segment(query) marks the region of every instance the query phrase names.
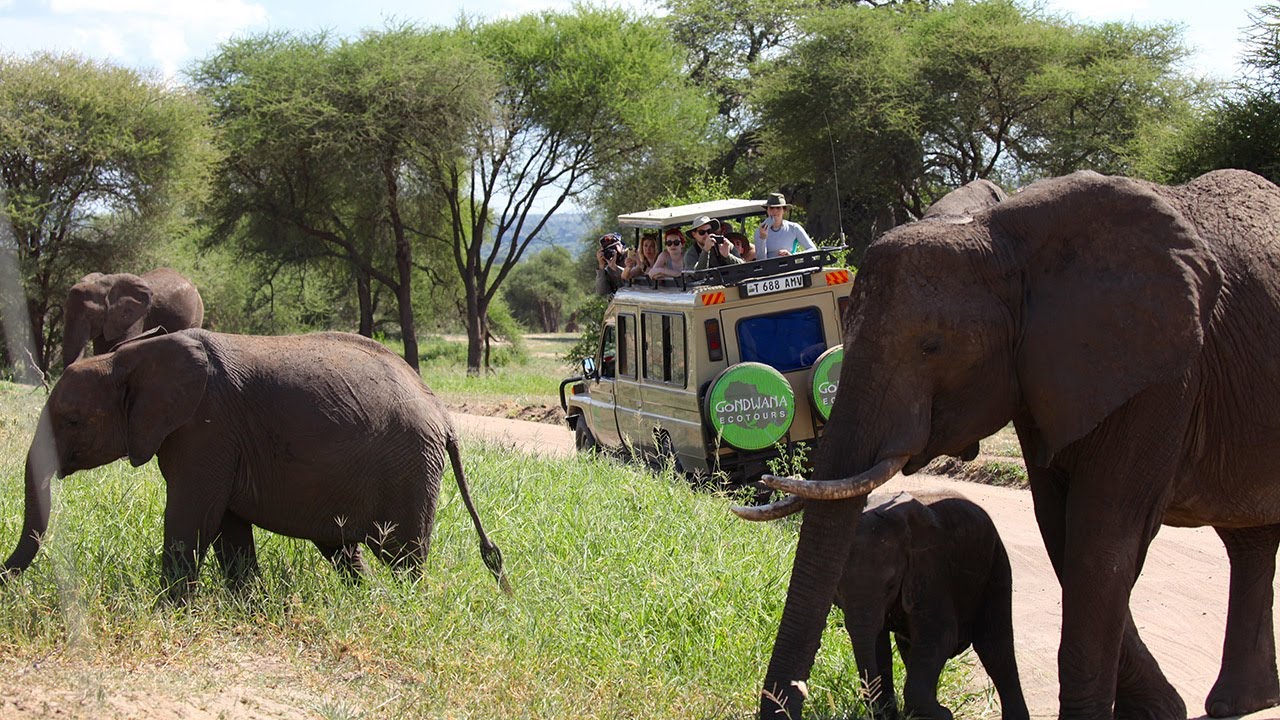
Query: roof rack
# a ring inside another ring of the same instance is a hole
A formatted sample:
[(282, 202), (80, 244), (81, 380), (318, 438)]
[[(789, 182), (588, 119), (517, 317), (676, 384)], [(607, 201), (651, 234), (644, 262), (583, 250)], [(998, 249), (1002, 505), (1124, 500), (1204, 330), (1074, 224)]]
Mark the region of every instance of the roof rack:
[(837, 259), (837, 254), (848, 250), (847, 246), (820, 247), (816, 250), (797, 253), (786, 256), (686, 272), (681, 275), (685, 285), (713, 285), (736, 286), (766, 277), (785, 274), (817, 272), (827, 265), (833, 264)]

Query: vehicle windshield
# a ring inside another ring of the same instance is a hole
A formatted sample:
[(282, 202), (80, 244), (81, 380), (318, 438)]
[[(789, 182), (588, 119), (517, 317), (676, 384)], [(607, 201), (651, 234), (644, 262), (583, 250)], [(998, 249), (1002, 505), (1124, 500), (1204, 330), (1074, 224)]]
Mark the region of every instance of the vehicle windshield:
[(809, 367), (827, 347), (823, 333), (821, 312), (816, 306), (795, 310), (746, 318), (737, 322), (737, 331), (741, 360), (764, 363), (781, 372), (789, 372)]

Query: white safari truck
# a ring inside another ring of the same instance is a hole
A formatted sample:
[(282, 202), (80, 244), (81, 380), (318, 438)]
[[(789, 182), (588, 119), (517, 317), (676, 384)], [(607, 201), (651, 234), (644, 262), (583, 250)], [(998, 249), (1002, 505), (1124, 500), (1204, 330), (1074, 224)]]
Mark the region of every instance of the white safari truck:
[[(798, 444), (813, 445), (830, 413), (839, 378), (843, 352), (841, 320), (852, 286), (852, 272), (832, 264), (843, 248), (821, 248), (816, 251), (700, 271), (686, 271), (681, 278), (654, 282), (646, 278), (617, 290), (603, 315), (600, 344), (594, 356), (582, 359), (582, 373), (560, 383), (561, 404), (580, 451), (609, 450), (657, 464), (671, 461), (678, 472), (736, 486), (755, 482), (783, 453), (793, 460), (807, 457)], [(765, 214), (759, 200), (721, 200), (618, 216), (618, 225), (637, 231), (686, 226), (701, 215), (731, 221)]]

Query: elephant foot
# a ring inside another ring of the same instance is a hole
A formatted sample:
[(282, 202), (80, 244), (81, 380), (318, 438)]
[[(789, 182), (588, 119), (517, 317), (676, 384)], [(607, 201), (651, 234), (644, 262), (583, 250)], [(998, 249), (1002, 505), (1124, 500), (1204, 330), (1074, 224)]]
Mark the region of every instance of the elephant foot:
[(1129, 693), (1118, 696), (1114, 708), (1114, 719), (1119, 720), (1183, 720), (1188, 717), (1185, 704), (1172, 686), (1167, 686), (1167, 692)]
[(923, 707), (904, 707), (904, 714), (909, 718), (924, 720), (953, 720), (953, 715), (949, 709), (939, 704)]
[(767, 682), (761, 693), (758, 720), (800, 720), (802, 716), (802, 707), (808, 693), (806, 683), (802, 681), (793, 681), (789, 683), (781, 683)]
[(1273, 673), (1270, 678), (1254, 684), (1228, 682), (1221, 678), (1217, 681), (1207, 697), (1205, 704), (1206, 713), (1211, 717), (1217, 718), (1244, 715), (1274, 706), (1280, 705), (1280, 687)]

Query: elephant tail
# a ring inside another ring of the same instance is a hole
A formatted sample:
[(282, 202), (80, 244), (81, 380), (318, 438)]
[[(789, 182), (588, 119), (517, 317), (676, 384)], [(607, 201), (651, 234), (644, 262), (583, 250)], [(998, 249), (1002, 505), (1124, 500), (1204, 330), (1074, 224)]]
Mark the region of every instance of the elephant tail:
[(464, 473), (456, 436), (449, 436), (446, 446), (449, 455), (455, 478), (465, 505), (471, 517), (480, 540), (480, 550), (483, 561), (495, 577), (502, 591), (508, 595), (514, 594), (504, 572), (502, 554), (497, 545), (490, 540), (484, 529), (471, 497)]

